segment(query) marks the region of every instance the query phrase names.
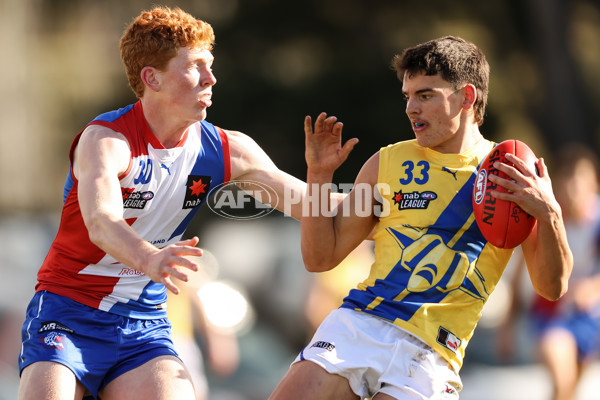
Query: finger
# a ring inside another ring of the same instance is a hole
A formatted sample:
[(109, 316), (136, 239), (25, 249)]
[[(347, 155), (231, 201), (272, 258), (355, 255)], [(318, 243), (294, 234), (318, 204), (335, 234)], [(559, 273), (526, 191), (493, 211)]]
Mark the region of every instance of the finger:
[(199, 238), (196, 236), (195, 236), (190, 239), (189, 238), (190, 244), (188, 245), (192, 246), (196, 246), (199, 242)]
[(359, 141), (357, 138), (352, 138), (347, 141), (343, 146), (341, 150), (341, 155), (342, 161), (345, 161), (354, 147)]
[(341, 122), (337, 122), (334, 126), (332, 132), (334, 136), (341, 136), (343, 128), (343, 123)]
[(180, 292), (179, 288), (175, 285), (174, 285), (169, 276), (167, 276), (163, 278), (162, 282), (167, 289), (173, 293), (177, 295), (180, 293)]
[(176, 268), (176, 266), (180, 266), (184, 267), (193, 271), (197, 271), (199, 269), (199, 265), (195, 262), (190, 259), (191, 258), (179, 256), (175, 256), (172, 262), (168, 264), (172, 268)]
[(316, 120), (314, 124), (314, 133), (316, 134), (320, 132), (322, 132), (324, 126), (324, 122), (326, 118), (326, 113), (323, 112), (318, 115)]
[[(512, 179), (516, 179), (523, 176), (522, 172), (516, 168), (510, 165), (500, 162), (496, 161), (493, 165), (495, 169), (502, 172), (508, 176)], [(497, 175), (495, 174), (491, 174), (489, 176)]]
[(523, 160), (510, 153), (506, 153), (505, 156), (508, 161), (514, 164), (514, 165), (521, 173), (525, 175), (532, 176), (534, 172)]
[(502, 178), (497, 176), (497, 175), (492, 174), (488, 176), (488, 178), (491, 182), (498, 184), (497, 185), (502, 187), (506, 189), (510, 192), (515, 192), (523, 188), (516, 182), (517, 181)]
[(166, 277), (172, 277), (180, 280), (184, 282), (188, 282), (189, 278), (189, 276), (184, 272), (177, 268), (178, 266), (182, 267), (186, 267), (185, 266), (178, 264), (171, 264), (173, 265), (166, 266), (163, 271), (163, 276)]
[(197, 257), (201, 257), (203, 254), (203, 250), (199, 248), (195, 247), (184, 246), (180, 247), (173, 246), (165, 252), (167, 258), (168, 265), (180, 265), (193, 270), (198, 270), (197, 263), (193, 262), (193, 258)]
[(324, 127), (325, 131), (326, 132), (331, 132), (333, 129), (334, 125), (337, 121), (337, 117), (333, 116), (331, 116), (325, 119)]
[(510, 182), (514, 183), (514, 180), (510, 180), (508, 179), (502, 178), (496, 174), (489, 174), (487, 179), (499, 186), (506, 188), (506, 185)]
[(308, 137), (312, 135), (313, 134), (312, 123), (312, 119), (311, 117), (307, 115), (304, 120), (304, 127), (305, 135)]
[(192, 237), (192, 238), (180, 241), (176, 243), (177, 246), (181, 246), (194, 247), (199, 243), (199, 238), (196, 236)]
[(536, 165), (537, 171), (539, 176), (543, 178), (547, 177), (548, 175), (548, 171), (547, 167), (543, 158), (541, 158), (537, 160)]

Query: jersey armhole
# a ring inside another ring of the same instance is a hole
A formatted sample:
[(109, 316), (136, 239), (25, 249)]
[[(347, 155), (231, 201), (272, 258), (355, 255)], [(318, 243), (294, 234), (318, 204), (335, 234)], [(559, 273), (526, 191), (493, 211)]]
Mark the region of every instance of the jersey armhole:
[(221, 139), (224, 165), (224, 183), (230, 182), (231, 177), (231, 166), (230, 151), (228, 139), (226, 132), (220, 127), (216, 127)]

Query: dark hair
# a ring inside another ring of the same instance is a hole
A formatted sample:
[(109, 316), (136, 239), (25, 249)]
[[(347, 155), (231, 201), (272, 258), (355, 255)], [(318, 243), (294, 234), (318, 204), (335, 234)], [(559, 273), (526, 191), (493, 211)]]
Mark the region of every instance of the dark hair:
[(404, 50), (401, 54), (395, 56), (392, 61), (392, 66), (396, 71), (399, 79), (403, 80), (405, 73), (411, 76), (421, 73), (428, 75), (439, 75), (456, 89), (460, 89), (464, 84), (473, 84), (477, 90), (477, 98), (474, 105), (475, 120), (480, 126), (483, 122), (488, 95), (489, 79), (489, 65), (483, 52), (474, 44), (458, 37), (448, 36), (435, 39)]

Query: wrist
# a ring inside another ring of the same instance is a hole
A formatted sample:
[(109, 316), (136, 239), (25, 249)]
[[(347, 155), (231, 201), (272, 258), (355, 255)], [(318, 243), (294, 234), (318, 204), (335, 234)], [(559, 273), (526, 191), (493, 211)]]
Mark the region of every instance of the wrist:
[(333, 175), (333, 171), (324, 171), (308, 168), (307, 171), (307, 183), (328, 183), (332, 182)]

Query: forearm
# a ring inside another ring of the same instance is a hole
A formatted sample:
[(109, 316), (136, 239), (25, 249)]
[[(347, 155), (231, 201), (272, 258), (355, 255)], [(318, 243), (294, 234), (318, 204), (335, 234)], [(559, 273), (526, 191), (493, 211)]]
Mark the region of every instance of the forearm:
[(550, 300), (556, 300), (566, 293), (568, 286), (568, 281), (572, 270), (573, 262), (573, 257), (568, 244), (560, 209), (556, 207), (547, 214), (546, 220), (538, 220), (537, 227), (537, 242), (533, 258), (533, 267), (529, 269), (530, 277), (535, 290), (542, 296)]
[(336, 234), (334, 217), (330, 214), (331, 206), (330, 196), (332, 174), (320, 174), (314, 173), (309, 170), (307, 174), (307, 186), (304, 201), (304, 211), (301, 221), (301, 249), (306, 269), (312, 272), (318, 272), (330, 270), (337, 265), (334, 255), (336, 244)]
[(90, 215), (86, 223), (90, 239), (94, 244), (120, 262), (133, 268), (141, 272), (145, 273), (144, 267), (147, 263), (147, 258), (159, 251), (156, 247), (139, 236), (129, 225), (125, 220), (109, 215), (97, 212), (92, 215)]

